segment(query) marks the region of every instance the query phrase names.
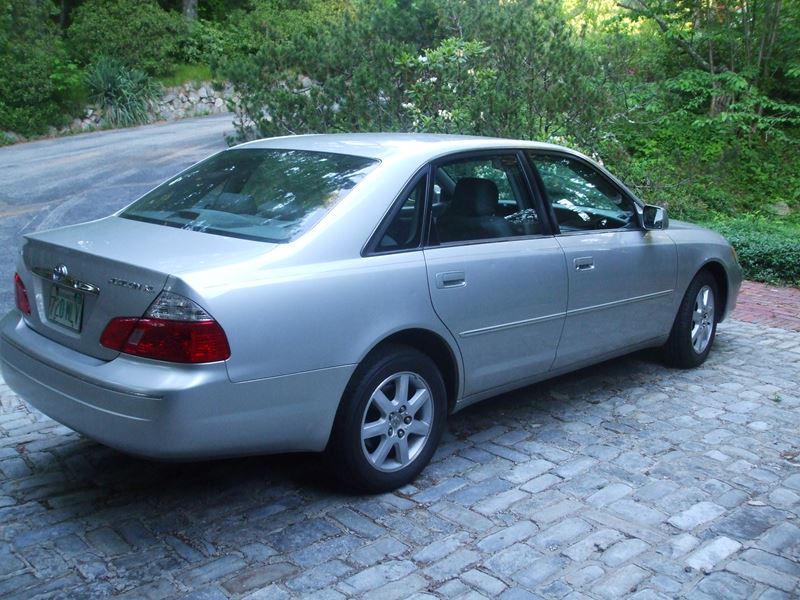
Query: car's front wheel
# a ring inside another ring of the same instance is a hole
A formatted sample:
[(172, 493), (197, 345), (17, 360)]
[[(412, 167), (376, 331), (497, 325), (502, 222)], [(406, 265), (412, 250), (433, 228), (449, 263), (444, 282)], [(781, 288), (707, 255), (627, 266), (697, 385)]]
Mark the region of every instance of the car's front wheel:
[(705, 361), (711, 349), (715, 337), (717, 320), (716, 316), (717, 308), (718, 289), (714, 277), (706, 270), (697, 274), (688, 287), (676, 316), (669, 339), (664, 347), (665, 358), (670, 365), (683, 368), (697, 367)]
[(440, 440), (446, 420), (446, 393), (441, 374), (433, 361), (423, 353), (407, 346), (389, 346), (378, 351), (358, 367), (343, 397), (334, 425), (328, 453), (338, 475), (346, 485), (365, 491), (380, 492), (392, 490), (413, 480), (429, 462)]

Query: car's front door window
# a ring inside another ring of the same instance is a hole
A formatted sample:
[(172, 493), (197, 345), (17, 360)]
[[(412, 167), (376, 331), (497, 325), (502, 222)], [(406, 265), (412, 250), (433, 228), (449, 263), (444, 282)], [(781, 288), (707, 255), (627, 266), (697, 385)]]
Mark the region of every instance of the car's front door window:
[(619, 190), (599, 172), (586, 163), (565, 156), (528, 153), (541, 178), (547, 197), (553, 208), (561, 232), (629, 228), (636, 228), (635, 207), (633, 200)]

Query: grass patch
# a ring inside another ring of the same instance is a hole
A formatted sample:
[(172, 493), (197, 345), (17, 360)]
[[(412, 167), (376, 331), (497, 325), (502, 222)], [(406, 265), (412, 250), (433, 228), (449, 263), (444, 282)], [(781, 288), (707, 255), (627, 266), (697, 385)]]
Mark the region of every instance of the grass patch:
[(758, 214), (750, 214), (737, 217), (717, 217), (704, 224), (725, 236), (732, 244), (736, 250), (747, 279), (777, 284), (800, 286), (800, 218), (794, 217), (786, 218), (768, 217)]
[(210, 81), (212, 78), (212, 73), (209, 65), (197, 64), (178, 64), (171, 73), (157, 78), (164, 86), (171, 87), (178, 86), (188, 82), (193, 82)]

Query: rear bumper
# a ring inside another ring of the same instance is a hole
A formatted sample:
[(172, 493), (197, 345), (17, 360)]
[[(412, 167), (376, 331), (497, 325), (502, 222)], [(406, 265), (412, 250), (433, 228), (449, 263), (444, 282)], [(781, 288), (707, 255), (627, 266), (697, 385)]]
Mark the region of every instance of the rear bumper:
[(22, 398), (55, 420), (102, 443), (128, 453), (158, 459), (177, 460), (279, 452), (323, 450), (327, 442), (340, 398), (354, 368), (350, 365), (240, 383), (231, 383), (223, 362), (198, 365), (172, 365), (123, 355), (111, 361), (103, 361), (78, 353), (40, 335), (27, 326), (17, 311), (12, 311), (0, 323), (0, 365), (7, 384)]

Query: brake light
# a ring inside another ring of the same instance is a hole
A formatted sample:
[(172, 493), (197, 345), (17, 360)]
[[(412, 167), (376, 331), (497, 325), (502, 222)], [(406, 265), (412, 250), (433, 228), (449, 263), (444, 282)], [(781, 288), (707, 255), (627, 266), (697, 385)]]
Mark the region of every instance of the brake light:
[(31, 307), (25, 286), (21, 278), (18, 273), (15, 273), (14, 279), (15, 285), (15, 293), (16, 305), (19, 310), (25, 314), (30, 315), (31, 313)]
[(226, 335), (220, 325), (204, 310), (191, 300), (170, 292), (162, 292), (142, 318), (130, 317), (115, 318), (110, 321), (101, 335), (100, 342), (103, 346), (128, 354), (164, 361), (182, 363), (199, 363), (221, 361), (230, 357), (230, 350)]

